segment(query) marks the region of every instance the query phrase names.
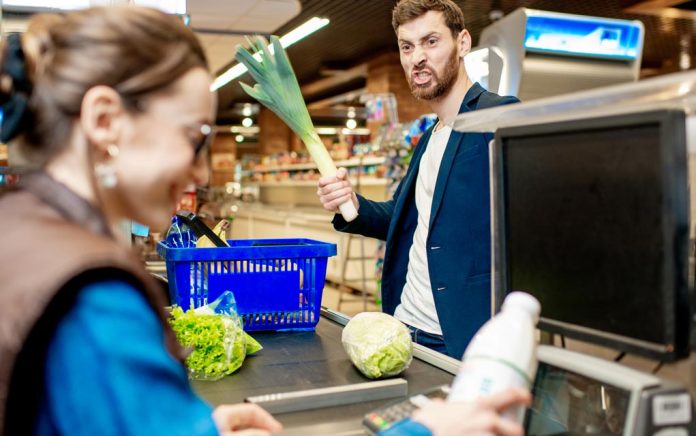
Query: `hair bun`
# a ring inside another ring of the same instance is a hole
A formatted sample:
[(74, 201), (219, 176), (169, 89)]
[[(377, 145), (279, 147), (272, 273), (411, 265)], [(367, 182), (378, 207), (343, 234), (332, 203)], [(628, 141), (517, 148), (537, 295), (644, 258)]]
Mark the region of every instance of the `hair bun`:
[(22, 48), (20, 34), (16, 33), (7, 34), (5, 45), (5, 52), (2, 57), (2, 64), (0, 68), (0, 75), (2, 87), (2, 122), (0, 126), (0, 142), (6, 143), (23, 131), (27, 124), (28, 100), (32, 86), (27, 74), (25, 58)]

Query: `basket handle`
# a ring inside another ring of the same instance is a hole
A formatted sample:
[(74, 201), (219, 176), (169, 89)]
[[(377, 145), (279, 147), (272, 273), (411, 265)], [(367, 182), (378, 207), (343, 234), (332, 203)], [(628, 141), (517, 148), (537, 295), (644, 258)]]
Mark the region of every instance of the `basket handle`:
[(216, 247), (229, 247), (229, 245), (219, 237), (195, 214), (190, 211), (182, 209), (176, 212), (176, 215), (183, 219), (186, 223), (194, 232), (198, 237), (207, 236)]

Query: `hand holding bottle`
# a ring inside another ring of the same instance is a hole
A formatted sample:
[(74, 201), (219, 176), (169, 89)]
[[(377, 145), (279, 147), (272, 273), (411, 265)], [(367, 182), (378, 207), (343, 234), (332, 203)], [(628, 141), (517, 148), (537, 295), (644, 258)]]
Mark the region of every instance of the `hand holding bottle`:
[(434, 436), (455, 436), (488, 434), (498, 436), (523, 436), (523, 429), (520, 424), (502, 417), (501, 413), (511, 407), (523, 407), (530, 404), (531, 396), (527, 390), (516, 388), (511, 388), (491, 395), (480, 397), (472, 401), (449, 401), (445, 402), (436, 400), (430, 402), (415, 412), (412, 419), (426, 426)]
[[(503, 304), (501, 312), (481, 327), (468, 346), (464, 354), (461, 368), (453, 383), (448, 401), (472, 401), (480, 397), (515, 388), (529, 390), (534, 382), (537, 366), (535, 327), (540, 315), (540, 304), (533, 296), (520, 292), (513, 292), (508, 295)], [(503, 412), (507, 418), (521, 424), (524, 419), (524, 407), (512, 406)]]

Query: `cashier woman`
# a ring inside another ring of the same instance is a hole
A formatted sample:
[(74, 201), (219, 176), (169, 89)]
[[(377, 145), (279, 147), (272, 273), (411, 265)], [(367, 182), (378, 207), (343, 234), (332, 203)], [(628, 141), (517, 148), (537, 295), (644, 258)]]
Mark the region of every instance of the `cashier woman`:
[[(180, 20), (151, 9), (122, 6), (92, 9), (60, 15), (34, 15), (25, 34), (7, 36), (0, 47), (0, 101), (3, 113), (0, 140), (41, 169), (23, 178), (21, 186), (0, 196), (3, 238), (0, 261), (0, 435), (178, 435), (263, 434), (280, 431), (282, 426), (262, 409), (253, 405), (223, 405), (213, 409), (193, 392), (182, 364), (184, 355), (163, 316), (164, 297), (134, 257), (114, 241), (113, 232), (125, 218), (155, 228), (165, 228), (185, 185), (207, 183), (207, 146), (216, 108), (216, 96), (209, 91), (211, 80), (202, 46)], [(527, 401), (524, 393), (513, 393), (472, 404), (434, 404), (415, 418), (437, 434), (520, 434), (520, 429), (500, 420), (497, 413), (504, 404)]]

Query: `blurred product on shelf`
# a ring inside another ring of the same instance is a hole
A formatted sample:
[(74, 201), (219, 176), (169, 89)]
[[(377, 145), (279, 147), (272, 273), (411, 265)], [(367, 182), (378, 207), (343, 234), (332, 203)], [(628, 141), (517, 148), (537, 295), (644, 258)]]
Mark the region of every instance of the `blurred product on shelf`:
[(235, 168), (235, 154), (227, 152), (222, 153), (218, 152), (219, 153), (211, 153), (211, 170), (216, 171), (233, 171)]
[(177, 206), (177, 210), (185, 209), (188, 210), (196, 210), (197, 204), (197, 196), (195, 187), (188, 187), (185, 191), (179, 202)]
[(19, 182), (20, 176), (17, 172), (8, 167), (0, 166), (0, 193), (4, 190), (8, 189)]
[(417, 144), (421, 137), (431, 126), (435, 124), (437, 118), (435, 114), (426, 114), (411, 123), (408, 129), (408, 131), (405, 137), (405, 141), (407, 148), (413, 148)]
[(360, 101), (365, 104), (368, 121), (379, 122), (383, 122), (389, 125), (393, 125), (398, 123), (397, 101), (395, 95), (392, 93), (367, 93), (360, 96)]

